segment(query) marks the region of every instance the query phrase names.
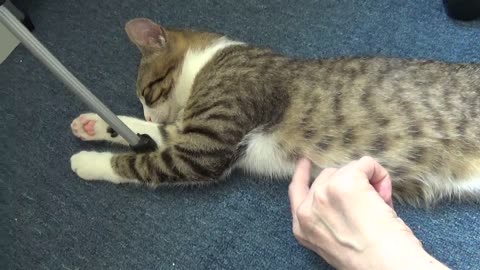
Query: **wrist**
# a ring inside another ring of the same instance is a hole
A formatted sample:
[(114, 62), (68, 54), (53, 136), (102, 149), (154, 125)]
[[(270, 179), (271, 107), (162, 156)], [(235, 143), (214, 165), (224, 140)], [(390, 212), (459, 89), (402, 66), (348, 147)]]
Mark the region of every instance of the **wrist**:
[(424, 258), (425, 262), (423, 265), (418, 265), (420, 268), (417, 269), (443, 269), (448, 270), (449, 268), (445, 265), (429, 254), (425, 251), (426, 257)]
[(379, 245), (366, 252), (365, 256), (361, 256), (365, 259), (359, 269), (397, 270), (412, 269), (420, 269), (424, 270), (437, 269), (450, 269), (425, 251), (419, 241), (414, 237), (411, 239), (402, 239), (405, 241), (389, 241), (389, 245)]
[(399, 256), (391, 268), (387, 268), (392, 270), (401, 269), (419, 269), (430, 270), (443, 269), (448, 270), (446, 269), (450, 269), (425, 251), (423, 248), (414, 252), (409, 252), (404, 256)]

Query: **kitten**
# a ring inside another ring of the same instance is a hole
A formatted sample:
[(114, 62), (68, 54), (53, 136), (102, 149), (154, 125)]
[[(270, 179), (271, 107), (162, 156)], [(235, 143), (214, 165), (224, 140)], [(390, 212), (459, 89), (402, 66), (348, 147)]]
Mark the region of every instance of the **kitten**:
[[(124, 116), (120, 117), (134, 132), (149, 134), (158, 144), (158, 151), (141, 154), (131, 152), (119, 154), (91, 152), (80, 152), (71, 157), (71, 168), (84, 180), (103, 180), (115, 183), (142, 183), (153, 186), (164, 184), (197, 184), (217, 181), (237, 166), (254, 173), (271, 177), (286, 177), (292, 174), (297, 160), (304, 156), (312, 160), (316, 167), (315, 176), (321, 168), (341, 166), (364, 155), (371, 155), (387, 168), (392, 175), (394, 195), (397, 199), (415, 205), (430, 205), (442, 198), (456, 198), (476, 200), (480, 197), (480, 117), (480, 64), (450, 64), (433, 61), (390, 59), (384, 58), (344, 58), (317, 60), (297, 60), (226, 38), (217, 34), (163, 28), (148, 19), (134, 19), (126, 24), (126, 33), (142, 54), (137, 81), (137, 94), (143, 104), (146, 121)], [(85, 140), (104, 140), (125, 144), (124, 140), (109, 128), (106, 123), (94, 113), (80, 115), (71, 125), (74, 134)]]

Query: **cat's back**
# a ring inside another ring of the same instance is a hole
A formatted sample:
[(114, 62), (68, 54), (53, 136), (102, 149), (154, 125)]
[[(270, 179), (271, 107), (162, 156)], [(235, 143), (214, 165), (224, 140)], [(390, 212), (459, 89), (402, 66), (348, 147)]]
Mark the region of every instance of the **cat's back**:
[[(480, 64), (455, 64), (424, 60), (412, 60), (388, 58), (340, 58), (333, 59), (305, 61), (299, 76), (293, 78), (292, 102), (287, 113), (287, 117), (277, 130), (277, 135), (282, 145), (287, 145), (289, 151), (305, 153), (324, 166), (337, 166), (366, 155), (370, 155), (387, 164), (393, 173), (411, 175), (427, 171), (444, 166), (451, 172), (455, 159), (476, 158), (480, 145), (476, 137), (480, 132)], [(463, 167), (456, 163), (457, 168)]]
[(327, 124), (333, 127), (344, 129), (346, 124), (363, 123), (368, 126), (374, 126), (378, 129), (397, 126), (391, 124), (397, 124), (401, 126), (417, 126), (413, 129), (448, 130), (448, 126), (457, 122), (479, 123), (480, 105), (480, 64), (460, 64), (426, 60), (387, 58), (380, 58), (343, 58), (307, 61), (297, 69), (298, 74), (289, 78), (294, 82), (291, 86), (292, 104), (290, 114), (300, 113), (305, 116), (301, 121), (307, 124), (311, 123), (323, 126)]
[[(408, 189), (405, 193), (414, 198), (428, 196), (414, 193), (431, 192), (418, 180), (436, 178), (446, 179), (445, 186), (452, 185), (449, 179), (464, 179), (474, 172), (480, 161), (478, 135), (480, 131), (479, 111), (480, 64), (452, 64), (435, 61), (386, 58), (346, 58), (311, 60), (293, 59), (262, 49), (245, 46), (233, 46), (220, 51), (198, 76), (197, 85), (199, 89), (210, 89), (207, 95), (192, 94), (192, 100), (222, 105), (221, 113), (232, 115), (230, 124), (242, 127), (245, 136), (242, 144), (246, 154), (241, 164), (250, 170), (272, 175), (293, 170), (294, 162), (300, 156), (307, 156), (319, 167), (337, 167), (368, 154), (385, 165), (396, 180), (397, 190)], [(401, 185), (402, 181), (408, 181), (409, 185)]]

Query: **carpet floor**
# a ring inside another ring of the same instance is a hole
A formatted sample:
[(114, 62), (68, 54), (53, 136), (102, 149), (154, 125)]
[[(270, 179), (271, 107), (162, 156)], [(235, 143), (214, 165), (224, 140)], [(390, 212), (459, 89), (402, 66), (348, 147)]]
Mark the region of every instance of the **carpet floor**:
[[(112, 149), (108, 144), (80, 142), (70, 132), (69, 125), (72, 119), (87, 109), (24, 48), (20, 45), (0, 67), (0, 115), (1, 131), (0, 184), (1, 228), (0, 264), (2, 269), (328, 269), (327, 264), (315, 254), (301, 247), (291, 234), (291, 220), (286, 182), (270, 181), (236, 172), (224, 183), (208, 188), (161, 188), (153, 190), (147, 188), (83, 182), (70, 170), (69, 157), (80, 150)], [(127, 20), (137, 17), (147, 17), (168, 26), (185, 27), (221, 32), (233, 38), (272, 49), (292, 56), (313, 58), (346, 55), (375, 55), (435, 59), (456, 62), (480, 62), (480, 22), (460, 23), (447, 18), (440, 0), (371, 1), (319, 0), (200, 0), (194, 1), (172, 0), (79, 1), (67, 0), (34, 1), (18, 1), (18, 5), (27, 9), (36, 27), (34, 34), (86, 85), (117, 114), (142, 117), (143, 113), (134, 91), (139, 52), (129, 42), (123, 28)], [(480, 208), (478, 204), (444, 203), (430, 211), (397, 206), (398, 214), (408, 223), (430, 253), (454, 269), (480, 269)]]

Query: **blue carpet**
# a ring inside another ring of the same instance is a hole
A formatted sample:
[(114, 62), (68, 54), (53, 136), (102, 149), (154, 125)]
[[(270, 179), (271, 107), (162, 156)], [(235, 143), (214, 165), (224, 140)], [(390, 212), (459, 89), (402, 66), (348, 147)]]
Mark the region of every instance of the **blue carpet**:
[[(317, 256), (298, 245), (291, 233), (291, 221), (286, 182), (268, 182), (237, 172), (223, 184), (208, 188), (163, 188), (152, 190), (145, 188), (81, 182), (70, 170), (69, 157), (82, 149), (110, 149), (109, 145), (84, 143), (70, 135), (69, 124), (73, 118), (87, 109), (29, 53), (20, 45), (0, 67), (0, 112), (1, 122), (0, 195), (1, 215), (0, 264), (2, 269), (323, 269), (328, 266)], [(460, 23), (449, 20), (444, 13), (441, 1), (421, 0), (388, 1), (306, 0), (249, 0), (241, 1), (227, 0), (95, 1), (51, 0), (47, 1), (18, 1), (29, 10), (36, 27), (35, 35), (87, 86), (116, 113), (142, 117), (141, 107), (135, 96), (134, 88), (139, 54), (123, 32), (124, 22), (135, 17), (148, 17), (169, 26), (186, 27), (222, 32), (232, 37), (298, 57), (325, 57), (343, 55), (379, 55), (435, 59), (463, 62), (480, 62), (480, 22)], [(454, 269), (480, 269), (480, 206), (476, 205), (446, 203), (430, 211), (398, 206), (398, 213), (413, 229), (427, 250)]]

